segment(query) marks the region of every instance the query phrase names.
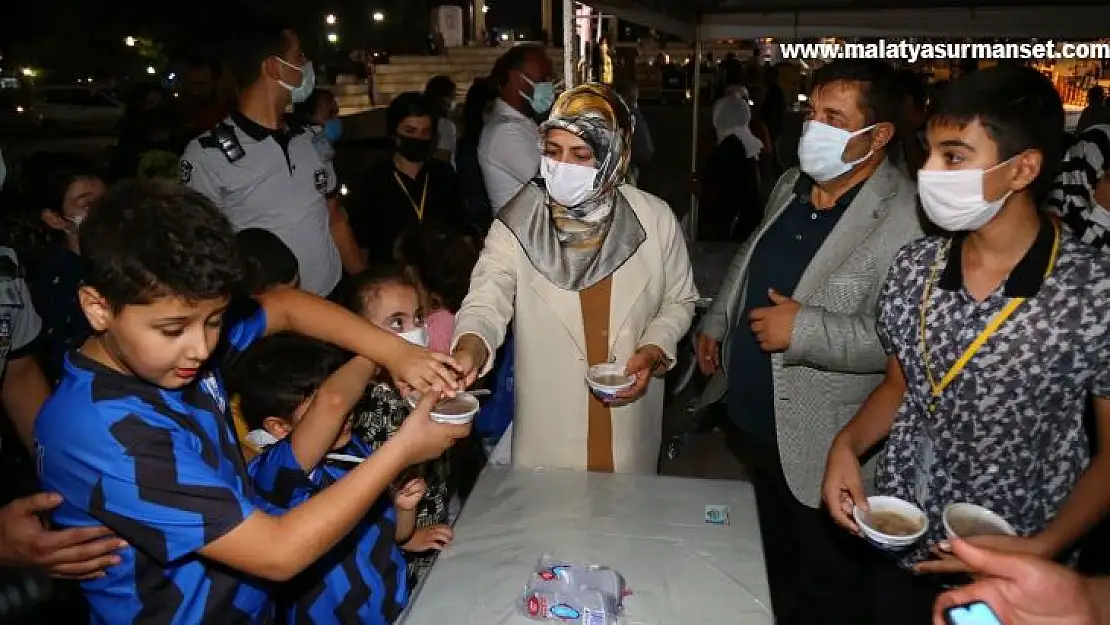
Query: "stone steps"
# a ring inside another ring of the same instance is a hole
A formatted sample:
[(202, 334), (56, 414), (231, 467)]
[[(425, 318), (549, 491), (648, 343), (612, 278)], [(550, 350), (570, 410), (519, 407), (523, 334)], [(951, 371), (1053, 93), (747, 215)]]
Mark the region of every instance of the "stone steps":
[[(412, 91), (420, 92), (431, 77), (438, 75), (447, 75), (457, 84), (461, 100), (475, 80), (489, 75), (497, 59), (506, 52), (507, 48), (466, 47), (450, 49), (443, 56), (392, 56), (389, 63), (376, 66), (376, 90), (380, 100), (379, 105), (386, 105), (399, 94)], [(365, 83), (353, 76), (339, 76), (337, 85), (329, 87), (337, 96), (342, 115), (346, 116), (370, 109), (370, 101)], [(549, 48), (548, 53), (552, 59), (556, 74), (561, 74), (563, 51), (558, 48)]]

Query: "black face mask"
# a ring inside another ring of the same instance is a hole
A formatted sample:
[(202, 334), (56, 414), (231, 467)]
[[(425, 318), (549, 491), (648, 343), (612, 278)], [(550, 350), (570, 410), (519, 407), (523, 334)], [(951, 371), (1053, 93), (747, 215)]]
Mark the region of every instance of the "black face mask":
[(397, 136), (398, 141), (396, 150), (398, 155), (411, 162), (417, 163), (426, 161), (430, 157), (432, 148), (432, 142), (428, 139), (420, 139), (411, 137)]

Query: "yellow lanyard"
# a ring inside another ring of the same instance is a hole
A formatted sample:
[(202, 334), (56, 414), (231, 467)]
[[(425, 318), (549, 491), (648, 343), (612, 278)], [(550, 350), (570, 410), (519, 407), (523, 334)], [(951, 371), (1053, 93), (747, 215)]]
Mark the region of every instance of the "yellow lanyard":
[[(993, 317), (984, 329), (963, 352), (938, 383), (933, 375), (929, 350), (926, 338), (926, 319), (933, 286), (942, 259), (938, 258), (931, 270), (929, 280), (926, 284), (920, 315), (920, 344), (923, 355), (925, 374), (931, 389), (932, 396), (928, 409), (933, 413), (941, 395), (954, 380), (964, 369), (968, 363), (987, 341), (1003, 324), (1028, 298), (1020, 297), (1011, 299), (1004, 308)], [(1055, 266), (1060, 244), (1060, 229), (1056, 221), (1052, 220), (1054, 231), (1054, 242), (1045, 275), (1045, 280), (1049, 277)], [(943, 258), (946, 260), (951, 248), (950, 240)]]
[(416, 213), (418, 220), (422, 222), (424, 214), (429, 182), (430, 174), (425, 171), (425, 181), (419, 206), (415, 201), (410, 194), (400, 175), (394, 171), (394, 177), (397, 183), (400, 187)]

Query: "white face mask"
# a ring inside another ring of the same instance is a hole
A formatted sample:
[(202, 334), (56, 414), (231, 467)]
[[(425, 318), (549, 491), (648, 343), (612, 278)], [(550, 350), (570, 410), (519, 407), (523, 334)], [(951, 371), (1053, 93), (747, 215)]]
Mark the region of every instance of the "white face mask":
[(591, 167), (557, 161), (545, 156), (541, 163), (541, 172), (548, 194), (561, 205), (570, 208), (578, 206), (592, 198), (595, 192), (595, 183), (598, 173), (598, 169)]
[(275, 437), (267, 431), (263, 429), (258, 429), (248, 432), (244, 440), (255, 448), (261, 450), (281, 441)]
[(843, 162), (842, 156), (850, 139), (872, 130), (876, 125), (869, 126), (856, 132), (849, 132), (818, 121), (811, 120), (804, 123), (802, 136), (798, 148), (798, 154), (801, 170), (818, 182), (825, 182), (841, 176), (852, 170), (855, 166), (867, 160), (874, 152), (873, 147), (863, 158), (850, 162)]
[(975, 231), (988, 223), (1001, 209), (1013, 192), (1009, 191), (995, 201), (986, 200), (983, 192), (984, 178), (987, 173), (999, 168), (1014, 160), (1010, 158), (988, 169), (944, 170), (922, 170), (918, 172), (918, 190), (925, 213), (934, 224), (949, 232)]
[(422, 347), (427, 347), (429, 342), (428, 331), (426, 326), (420, 326), (408, 331), (398, 334), (399, 337), (412, 344)]

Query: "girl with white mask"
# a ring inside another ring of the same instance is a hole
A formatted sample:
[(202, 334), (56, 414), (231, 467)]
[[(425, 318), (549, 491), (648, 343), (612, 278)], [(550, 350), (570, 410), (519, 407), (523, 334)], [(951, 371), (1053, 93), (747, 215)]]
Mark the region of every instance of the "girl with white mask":
[(83, 282), (84, 273), (79, 242), (79, 229), (90, 209), (107, 191), (96, 162), (80, 154), (40, 152), (29, 157), (23, 164), (23, 187), (30, 205), (36, 210), (49, 240), (45, 248), (32, 257), (35, 261), (32, 275), (28, 276), (34, 305), (43, 321), (42, 337), (50, 356), (44, 368), (50, 378), (60, 374), (66, 351), (80, 345), (92, 332), (78, 302), (78, 289)]
[[(425, 347), (428, 343), (428, 332), (417, 286), (401, 267), (389, 265), (372, 267), (351, 279), (344, 303), (347, 308), (380, 328), (395, 333), (411, 343)], [(431, 565), (433, 553), (442, 549), (452, 541), (453, 533), (449, 526), (449, 505), (453, 490), (450, 486), (450, 464), (445, 456), (415, 468), (427, 483), (427, 493), (417, 506), (416, 530), (411, 540), (402, 546), (410, 563), (411, 582), (415, 583)], [(376, 449), (394, 434), (413, 409), (388, 380), (380, 379), (368, 388), (362, 402), (355, 408), (353, 420), (355, 434)]]

